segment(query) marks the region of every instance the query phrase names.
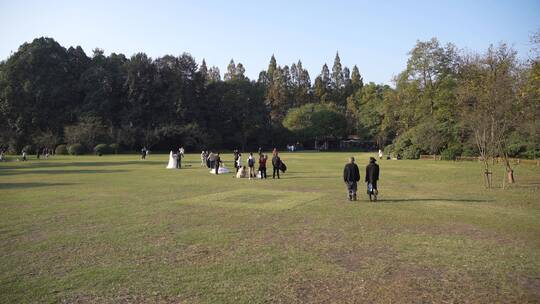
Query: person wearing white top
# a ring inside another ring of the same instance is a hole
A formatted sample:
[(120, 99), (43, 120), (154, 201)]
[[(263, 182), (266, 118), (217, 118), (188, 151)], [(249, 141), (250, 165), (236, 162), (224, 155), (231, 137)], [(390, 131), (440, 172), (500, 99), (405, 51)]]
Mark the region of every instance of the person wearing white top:
[(253, 176), (254, 178), (256, 177), (255, 166), (255, 160), (253, 156), (253, 153), (250, 153), (247, 162), (248, 162), (249, 174), (249, 178), (250, 180)]

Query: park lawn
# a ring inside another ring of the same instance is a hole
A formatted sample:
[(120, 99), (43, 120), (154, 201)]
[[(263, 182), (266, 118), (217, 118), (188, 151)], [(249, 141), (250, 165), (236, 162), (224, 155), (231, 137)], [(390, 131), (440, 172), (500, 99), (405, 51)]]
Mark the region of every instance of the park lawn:
[[(137, 155), (93, 156), (56, 156), (48, 160), (0, 163), (0, 303), (123, 303), (461, 303), (540, 303), (540, 166), (518, 165), (515, 169), (517, 184), (507, 189), (484, 190), (480, 163), (417, 160), (381, 161), (380, 203), (367, 203), (364, 184), (359, 184), (360, 202), (346, 201), (346, 191), (341, 175), (349, 153), (283, 153), (282, 157), (290, 170), (279, 180), (237, 180), (228, 175), (213, 176), (201, 167), (198, 154), (187, 155), (183, 170), (165, 170), (168, 155), (152, 155), (143, 162)], [(361, 177), (369, 154), (354, 153), (361, 167)], [(502, 183), (503, 167), (495, 167), (494, 181)], [(223, 155), (227, 165), (232, 168), (232, 155)]]

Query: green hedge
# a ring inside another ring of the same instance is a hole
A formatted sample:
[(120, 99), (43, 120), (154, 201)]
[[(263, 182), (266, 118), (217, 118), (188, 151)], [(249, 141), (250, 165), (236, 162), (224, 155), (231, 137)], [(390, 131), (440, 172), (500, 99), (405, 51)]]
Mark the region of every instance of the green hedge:
[(112, 150), (109, 145), (105, 144), (99, 144), (95, 146), (94, 149), (95, 154), (100, 155), (108, 154), (111, 153), (111, 149)]
[(27, 145), (23, 147), (23, 151), (24, 151), (28, 154), (32, 154), (34, 151), (34, 147), (31, 145)]
[(110, 144), (109, 146), (112, 153), (117, 154), (120, 152), (120, 145), (117, 143), (112, 143), (114, 144)]
[(73, 144), (68, 147), (68, 151), (70, 155), (80, 155), (84, 153), (85, 151), (84, 147), (80, 144), (78, 143), (74, 144)]
[(67, 145), (63, 144), (59, 145), (58, 145), (55, 150), (55, 154), (60, 155), (67, 155), (68, 153)]

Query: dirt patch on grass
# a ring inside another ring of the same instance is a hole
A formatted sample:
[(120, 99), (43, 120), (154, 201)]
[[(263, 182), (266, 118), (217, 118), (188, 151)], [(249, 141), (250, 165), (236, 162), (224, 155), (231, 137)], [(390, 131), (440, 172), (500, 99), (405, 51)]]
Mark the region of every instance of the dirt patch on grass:
[(330, 250), (325, 254), (326, 260), (330, 263), (336, 264), (345, 270), (351, 272), (358, 272), (366, 269), (370, 267), (375, 263), (384, 263), (391, 264), (397, 262), (397, 255), (390, 247), (367, 245), (364, 247), (358, 247), (336, 250)]
[(276, 287), (276, 290), (271, 290), (271, 295), (266, 302), (271, 303), (344, 303), (360, 303), (365, 294), (365, 289), (363, 284), (350, 278), (340, 277), (342, 278), (303, 278), (299, 273), (291, 275), (282, 285)]
[(530, 303), (537, 302), (535, 303), (540, 303), (540, 277), (518, 277), (517, 280), (518, 284), (525, 290), (527, 294), (526, 297), (530, 298)]
[(80, 294), (61, 300), (61, 303), (67, 304), (98, 303), (128, 303), (132, 304), (147, 303), (167, 304), (178, 303), (176, 304), (185, 303), (199, 303), (179, 296), (171, 296), (161, 295), (157, 293), (151, 294), (130, 293), (125, 291), (123, 291), (113, 295)]
[(462, 236), (470, 239), (474, 241), (478, 241), (491, 242), (500, 245), (518, 245), (519, 240), (515, 239), (508, 235), (503, 234), (490, 230), (483, 229), (467, 223), (456, 223), (452, 224), (442, 224), (426, 226), (426, 225), (413, 229), (415, 233), (431, 235), (437, 235)]
[(471, 293), (466, 286), (470, 286), (466, 277), (453, 277), (443, 269), (433, 267), (398, 263), (396, 264), (390, 264), (383, 268), (378, 274), (367, 280), (365, 298), (367, 302), (378, 303), (453, 303), (474, 302), (471, 298), (474, 292)]

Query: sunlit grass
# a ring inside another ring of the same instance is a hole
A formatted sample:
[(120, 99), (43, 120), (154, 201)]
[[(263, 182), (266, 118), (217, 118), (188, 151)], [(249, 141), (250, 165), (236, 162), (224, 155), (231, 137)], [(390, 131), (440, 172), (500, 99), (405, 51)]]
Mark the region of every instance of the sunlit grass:
[[(49, 160), (0, 163), (0, 303), (48, 302), (145, 302), (238, 303), (279, 302), (285, 303), (348, 302), (534, 302), (540, 300), (540, 167), (521, 164), (515, 168), (517, 184), (508, 189), (483, 189), (480, 164), (472, 162), (400, 161), (381, 161), (380, 203), (367, 203), (364, 184), (359, 185), (361, 202), (347, 202), (345, 187), (341, 179), (342, 169), (349, 153), (297, 153), (281, 155), (290, 169), (280, 180), (260, 180), (234, 179), (231, 174), (215, 176), (200, 166), (198, 155), (188, 155), (182, 170), (166, 170), (167, 155), (152, 155), (144, 162), (135, 155), (70, 157), (58, 156)], [(362, 168), (367, 161), (369, 154), (355, 154)], [(503, 167), (495, 169), (494, 181), (502, 181)], [(232, 156), (224, 155), (226, 164), (232, 168)]]

